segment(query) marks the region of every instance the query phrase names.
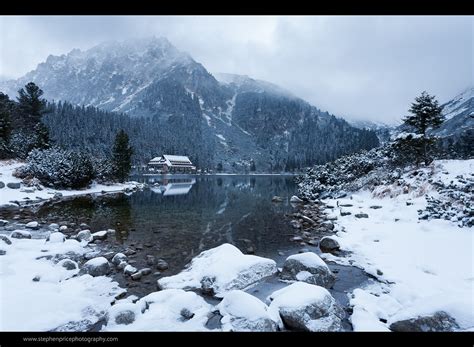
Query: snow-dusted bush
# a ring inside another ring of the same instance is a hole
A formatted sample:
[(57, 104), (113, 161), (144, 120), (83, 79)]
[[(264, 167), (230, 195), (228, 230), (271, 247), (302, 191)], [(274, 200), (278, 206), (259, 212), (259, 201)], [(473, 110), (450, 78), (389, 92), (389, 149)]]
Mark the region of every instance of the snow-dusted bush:
[(27, 165), (16, 174), (21, 177), (34, 177), (40, 180), (43, 185), (56, 188), (82, 188), (88, 185), (94, 177), (94, 170), (90, 158), (86, 155), (79, 153), (58, 148), (51, 148), (44, 150), (33, 149), (28, 156), (27, 161)]
[(114, 180), (114, 166), (112, 162), (112, 161), (106, 158), (96, 157), (91, 157), (91, 161), (93, 166), (94, 174), (95, 179), (99, 182), (109, 182), (113, 180)]

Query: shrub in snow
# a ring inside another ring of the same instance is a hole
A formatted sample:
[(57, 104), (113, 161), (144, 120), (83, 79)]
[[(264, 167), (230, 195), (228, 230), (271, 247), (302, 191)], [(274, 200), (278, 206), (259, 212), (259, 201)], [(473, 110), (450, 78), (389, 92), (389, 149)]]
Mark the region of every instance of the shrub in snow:
[(83, 154), (71, 151), (64, 150), (57, 148), (52, 148), (44, 150), (32, 150), (27, 159), (27, 165), (18, 174), (23, 177), (28, 176), (35, 177), (41, 181), (45, 186), (56, 188), (82, 188), (90, 184), (93, 178), (93, 168), (89, 157)]
[(301, 282), (297, 282), (273, 293), (268, 298), (271, 302), (269, 309), (271, 313), (280, 315), (285, 325), (292, 329), (317, 332), (332, 331), (343, 331), (342, 322), (344, 315), (344, 311), (331, 295), (325, 288)]
[(170, 288), (178, 288), (187, 290), (198, 289), (221, 298), (225, 292), (235, 289), (242, 289), (260, 280), (277, 272), (276, 264), (273, 260), (251, 255), (245, 255), (237, 248), (230, 244), (224, 244), (215, 248), (202, 252), (187, 265), (187, 268), (177, 275), (162, 278), (158, 280), (158, 286), (163, 289)]
[(305, 252), (307, 253), (296, 254), (289, 257), (285, 260), (280, 276), (281, 280), (300, 281), (321, 286), (328, 288), (332, 287), (335, 281), (335, 277), (325, 262), (316, 254), (312, 252)]
[(220, 313), (223, 317), (221, 320), (223, 331), (277, 331), (281, 321), (279, 315), (272, 315), (269, 313), (268, 306), (255, 297), (245, 292), (239, 290), (235, 290), (227, 293), (217, 307)]

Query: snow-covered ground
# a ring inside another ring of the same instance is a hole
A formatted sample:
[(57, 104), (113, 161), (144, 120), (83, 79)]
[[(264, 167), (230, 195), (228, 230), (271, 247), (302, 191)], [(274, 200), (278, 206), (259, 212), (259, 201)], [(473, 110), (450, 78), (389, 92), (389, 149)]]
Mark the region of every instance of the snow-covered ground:
[[(417, 210), (426, 208), (427, 203), (424, 194), (437, 195), (432, 185), (425, 181), (416, 182), (416, 177), (410, 180), (408, 176), (401, 178), (412, 185), (409, 191), (405, 195), (397, 184), (377, 188), (375, 192), (362, 191), (344, 199), (328, 199), (323, 201), (334, 208), (327, 209), (327, 213), (338, 216), (335, 222), (337, 233), (334, 238), (340, 243), (342, 249), (352, 252), (348, 257), (338, 257), (325, 253), (322, 258), (342, 263), (356, 265), (378, 278), (382, 283), (372, 284), (368, 287), (354, 290), (350, 300), (354, 310), (351, 318), (354, 330), (378, 330), (387, 331), (390, 324), (396, 321), (435, 313), (442, 310), (455, 318), (462, 330), (474, 329), (474, 236), (472, 227), (460, 228), (457, 222), (442, 219), (420, 220)], [(431, 175), (433, 182), (456, 183), (456, 176), (471, 177), (474, 172), (474, 160), (435, 161)], [(357, 218), (355, 214), (366, 213), (369, 218)], [(340, 210), (353, 213), (345, 216), (340, 216)], [(339, 206), (349, 204), (354, 206)]]
[(0, 239), (0, 249), (6, 252), (0, 259), (0, 331), (48, 331), (62, 326), (62, 329), (68, 330), (67, 324), (72, 330), (82, 330), (98, 321), (108, 309), (111, 303), (117, 295), (124, 291), (110, 278), (104, 276), (94, 277), (89, 275), (75, 276), (79, 271), (78, 267), (68, 270), (61, 261), (56, 263), (53, 259), (58, 256), (66, 258), (72, 254), (80, 255), (91, 249), (85, 248), (86, 244), (70, 239), (63, 242), (48, 242), (44, 239), (23, 239), (11, 238), (10, 246)]
[(12, 189), (7, 187), (7, 183), (21, 183), (22, 180), (13, 176), (13, 171), (24, 164), (24, 163), (12, 160), (0, 161), (0, 182), (2, 182), (6, 185), (0, 189), (0, 208), (13, 204), (17, 201), (21, 203), (26, 203), (30, 201), (48, 200), (53, 198), (56, 193), (60, 193), (64, 197), (100, 193), (109, 193), (122, 191), (137, 188), (140, 184), (137, 182), (130, 182), (119, 184), (108, 185), (93, 183), (89, 188), (78, 190), (58, 190), (46, 187), (42, 187), (42, 190), (35, 189), (32, 187), (26, 187), (22, 184), (19, 189)]

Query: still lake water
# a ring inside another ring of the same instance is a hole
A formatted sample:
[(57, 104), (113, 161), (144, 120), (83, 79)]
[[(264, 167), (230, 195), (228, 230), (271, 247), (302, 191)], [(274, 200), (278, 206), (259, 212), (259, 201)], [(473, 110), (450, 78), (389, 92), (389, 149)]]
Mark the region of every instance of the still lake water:
[[(124, 246), (140, 247), (157, 258), (163, 258), (170, 262), (170, 272), (177, 272), (196, 255), (203, 251), (217, 246), (223, 243), (231, 243), (245, 253), (254, 251), (258, 256), (275, 257), (280, 250), (288, 249), (295, 246), (289, 239), (295, 234), (284, 214), (295, 211), (288, 199), (297, 192), (293, 176), (186, 176), (167, 178), (160, 176), (135, 176), (130, 179), (149, 184), (149, 188), (134, 193), (130, 195), (120, 194), (113, 196), (91, 197), (81, 197), (66, 201), (45, 205), (37, 211), (36, 216), (51, 221), (71, 221), (77, 224), (84, 222), (94, 231), (112, 228), (116, 230), (116, 241)], [(282, 203), (273, 203), (271, 200), (276, 195), (283, 197)]]

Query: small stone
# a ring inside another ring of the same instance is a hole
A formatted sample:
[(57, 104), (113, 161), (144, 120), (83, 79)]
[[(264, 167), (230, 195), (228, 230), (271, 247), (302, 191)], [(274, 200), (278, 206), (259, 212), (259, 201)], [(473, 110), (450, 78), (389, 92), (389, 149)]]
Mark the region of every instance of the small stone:
[(4, 242), (7, 245), (11, 245), (12, 243), (12, 241), (5, 235), (0, 235), (0, 240)]
[(58, 264), (63, 267), (67, 270), (76, 270), (78, 267), (77, 263), (69, 259), (65, 259), (61, 261)]
[(383, 272), (381, 270), (377, 269), (377, 273), (376, 271), (377, 275), (382, 276), (383, 274)]
[(31, 239), (31, 233), (27, 232), (29, 231), (19, 230), (14, 230), (10, 236), (11, 238), (24, 239)]
[(56, 223), (51, 223), (48, 227), (49, 229), (54, 231), (54, 230), (58, 229), (59, 231), (59, 225)]
[(357, 218), (367, 218), (369, 217), (368, 214), (364, 213), (360, 213), (353, 215)]
[(41, 281), (40, 280), (40, 276), (36, 275), (38, 276), (35, 276), (32, 280), (32, 281), (37, 282)]
[(156, 261), (155, 257), (152, 255), (147, 255), (146, 258), (146, 264), (150, 266), (154, 266)]
[(131, 275), (137, 272), (138, 270), (134, 267), (132, 265), (129, 265), (125, 266), (124, 270), (123, 270), (125, 274)]
[(136, 251), (130, 248), (127, 248), (124, 252), (125, 255), (128, 256), (135, 254), (136, 254)]
[(31, 222), (30, 222), (25, 225), (26, 228), (33, 229), (39, 229), (39, 223), (35, 221)]
[(186, 320), (192, 319), (194, 317), (194, 313), (192, 313), (189, 309), (185, 308), (184, 308), (180, 311), (180, 315)]
[(271, 200), (273, 202), (282, 202), (283, 200), (284, 199), (278, 196), (273, 196)]
[(168, 269), (169, 267), (168, 263), (163, 259), (158, 259), (156, 267), (157, 269), (163, 271)]
[(142, 275), (146, 276), (145, 275), (151, 274), (152, 270), (149, 268), (144, 268), (139, 271)]
[(369, 207), (372, 209), (378, 209), (382, 208), (382, 206), (374, 205)]
[(112, 263), (116, 265), (118, 265), (124, 261), (127, 261), (127, 256), (125, 254), (121, 253), (116, 253), (112, 258)]
[(63, 225), (59, 227), (59, 231), (65, 232), (68, 228), (66, 225)]
[(8, 184), (7, 182), (7, 187), (11, 189), (19, 189), (21, 186), (21, 184), (17, 182), (13, 183), (14, 182), (9, 182)]
[(142, 278), (142, 274), (140, 271), (132, 274), (131, 275), (132, 280), (135, 280), (136, 281), (141, 279)]
[(340, 249), (340, 245), (339, 244), (336, 240), (330, 237), (323, 237), (320, 242), (319, 245), (320, 248), (322, 252), (330, 252), (335, 251)]
[(110, 260), (114, 257), (115, 253), (111, 251), (112, 252), (107, 252), (103, 254), (103, 258), (104, 256), (107, 260), (111, 261)]
[(2, 256), (6, 254), (6, 251), (5, 250), (1, 250), (0, 248), (0, 256)]
[(121, 261), (117, 266), (117, 268), (121, 270), (125, 269), (125, 267), (129, 264), (125, 261)]

